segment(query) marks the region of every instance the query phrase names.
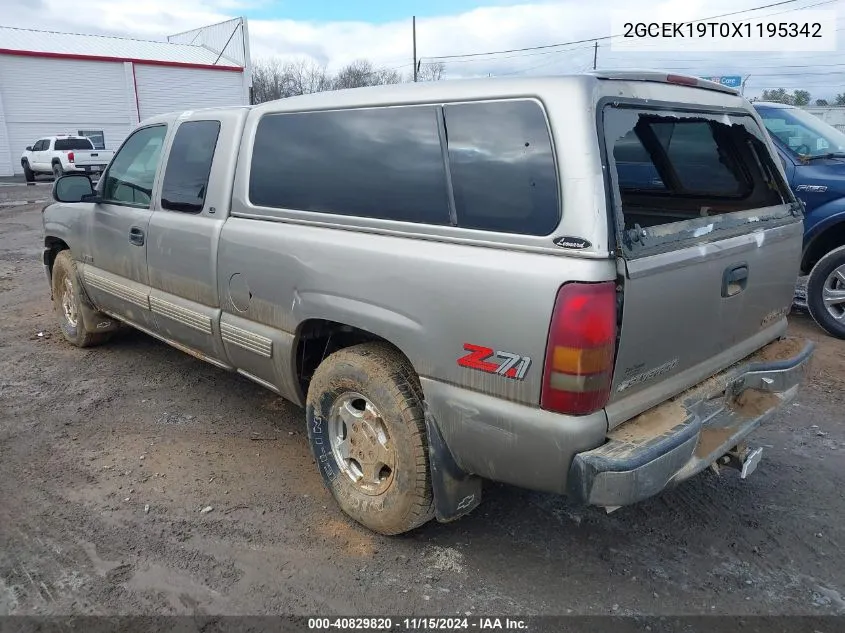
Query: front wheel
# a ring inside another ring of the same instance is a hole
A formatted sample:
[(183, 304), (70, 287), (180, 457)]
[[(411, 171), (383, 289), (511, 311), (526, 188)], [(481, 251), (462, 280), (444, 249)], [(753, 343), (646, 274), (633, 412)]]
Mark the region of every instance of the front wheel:
[(421, 390), (417, 377), (409, 363), (397, 350), (385, 344), (367, 343), (340, 350), (324, 360), (314, 374), (308, 392), (306, 412), (309, 442), (325, 484), (343, 511), (352, 518), (375, 532), (387, 535), (403, 533), (422, 525), (433, 517), (433, 497), (428, 464), (428, 453)]
[(830, 334), (841, 339), (845, 339), (845, 245), (826, 254), (814, 267), (810, 274), (807, 289), (807, 305), (810, 312), (817, 324)]
[(76, 265), (67, 249), (57, 254), (54, 262), (52, 272), (52, 288), (54, 308), (64, 338), (72, 344), (78, 347), (87, 347), (102, 343), (109, 338), (109, 333), (91, 333), (85, 328), (84, 313), (80, 310), (81, 300), (80, 295), (81, 289)]

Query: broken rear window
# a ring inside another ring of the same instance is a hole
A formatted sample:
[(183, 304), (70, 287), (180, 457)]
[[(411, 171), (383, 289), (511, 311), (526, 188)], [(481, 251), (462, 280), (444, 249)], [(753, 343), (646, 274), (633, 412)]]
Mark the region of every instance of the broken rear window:
[(606, 107), (604, 114), (605, 139), (615, 178), (614, 189), (617, 211), (621, 213), (625, 231), (635, 231), (692, 219), (776, 206), (792, 200), (763, 140), (763, 132), (751, 116), (739, 114), (721, 115), (692, 112), (651, 111), (626, 107)]

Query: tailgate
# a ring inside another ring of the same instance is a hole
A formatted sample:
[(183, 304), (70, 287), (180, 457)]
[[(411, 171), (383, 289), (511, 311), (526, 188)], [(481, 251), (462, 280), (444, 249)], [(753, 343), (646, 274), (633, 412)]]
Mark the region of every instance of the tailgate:
[(755, 116), (745, 110), (715, 113), (684, 106), (663, 109), (615, 103), (606, 107), (602, 114), (607, 155), (610, 162), (623, 291), (621, 326), (610, 401), (607, 410), (611, 428), (720, 371), (781, 335), (786, 328), (785, 317), (792, 302), (800, 258), (803, 229), (800, 210), (773, 159), (771, 145)]
[(75, 164), (78, 166), (91, 166), (96, 165), (105, 166), (110, 160), (113, 155), (113, 151), (99, 150), (94, 151), (75, 152)]

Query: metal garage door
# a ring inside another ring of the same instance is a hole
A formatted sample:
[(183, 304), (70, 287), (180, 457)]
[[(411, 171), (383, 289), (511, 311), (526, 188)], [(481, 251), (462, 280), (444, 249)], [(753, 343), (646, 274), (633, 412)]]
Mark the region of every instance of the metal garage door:
[(245, 101), (242, 72), (159, 66), (135, 64), (135, 73), (141, 120), (156, 115), (180, 110), (227, 106), (244, 105)]
[(103, 131), (107, 149), (115, 149), (132, 128), (130, 104), (128, 103), (127, 80), (124, 63), (0, 55), (0, 95), (3, 103), (8, 140), (8, 151), (14, 173), (22, 173), (20, 157), (26, 146), (44, 136), (59, 134), (75, 134), (82, 130)]

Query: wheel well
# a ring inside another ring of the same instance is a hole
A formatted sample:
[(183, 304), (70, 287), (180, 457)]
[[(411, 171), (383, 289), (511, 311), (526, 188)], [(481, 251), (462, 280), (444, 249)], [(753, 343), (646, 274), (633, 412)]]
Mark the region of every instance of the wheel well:
[(362, 329), (337, 322), (319, 319), (310, 319), (301, 324), (298, 331), (295, 357), (296, 363), (296, 374), (303, 398), (307, 396), (308, 389), (312, 376), (324, 358), (341, 349), (367, 342), (384, 342), (391, 344), (381, 337)]
[(44, 241), (44, 245), (49, 251), (45, 257), (45, 265), (47, 265), (52, 275), (53, 264), (59, 252), (69, 249), (69, 246), (62, 240), (58, 238), (47, 236)]
[(803, 273), (808, 274), (819, 260), (826, 254), (832, 250), (840, 246), (845, 245), (845, 220), (826, 229), (811, 242), (802, 259), (801, 269)]
[(61, 166), (61, 160), (58, 158), (54, 157), (51, 162), (51, 164), (55, 165), (56, 164), (60, 164)]

